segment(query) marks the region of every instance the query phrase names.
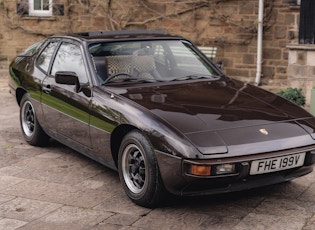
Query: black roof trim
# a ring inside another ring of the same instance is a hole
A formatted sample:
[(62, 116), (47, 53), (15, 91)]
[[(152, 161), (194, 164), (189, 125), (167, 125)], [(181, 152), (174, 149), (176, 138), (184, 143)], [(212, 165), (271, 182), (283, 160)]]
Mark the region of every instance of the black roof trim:
[(131, 35), (151, 35), (149, 34), (156, 35), (165, 35), (169, 34), (165, 31), (163, 30), (121, 30), (117, 31), (102, 31), (88, 32), (74, 33), (80, 36), (87, 37), (106, 36), (114, 36)]

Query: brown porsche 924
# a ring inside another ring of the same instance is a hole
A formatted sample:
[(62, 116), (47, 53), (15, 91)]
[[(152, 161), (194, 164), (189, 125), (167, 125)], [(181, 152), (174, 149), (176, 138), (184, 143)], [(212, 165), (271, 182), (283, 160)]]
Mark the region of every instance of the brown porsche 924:
[(229, 78), (190, 42), (182, 37), (169, 35), (162, 31), (118, 31), (114, 32), (92, 32), (52, 36), (30, 47), (22, 54), (17, 56), (10, 66), (10, 86), (20, 107), (20, 123), (25, 140), (32, 145), (46, 145), (51, 137), (109, 167), (118, 171), (124, 189), (129, 198), (137, 204), (148, 207), (156, 205), (164, 195), (165, 191), (178, 195), (200, 195), (236, 191), (288, 181), (311, 172), (315, 157), (315, 118), (300, 107), (278, 96), (254, 86)]

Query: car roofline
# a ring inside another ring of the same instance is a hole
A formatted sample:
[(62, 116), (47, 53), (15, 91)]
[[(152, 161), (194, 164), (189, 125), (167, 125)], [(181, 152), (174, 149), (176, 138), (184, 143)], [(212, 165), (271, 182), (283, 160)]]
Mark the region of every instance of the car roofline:
[(93, 37), (98, 36), (120, 36), (125, 35), (123, 36), (130, 35), (165, 35), (169, 34), (165, 31), (163, 30), (119, 30), (115, 31), (100, 31), (84, 32), (74, 33), (83, 36)]
[(83, 32), (64, 34), (54, 35), (50, 37), (55, 38), (69, 38), (88, 41), (89, 40), (106, 40), (108, 41), (113, 40), (111, 41), (124, 40), (126, 39), (131, 40), (154, 39), (184, 39), (183, 37), (175, 35), (168, 34), (166, 31), (162, 30), (119, 30), (117, 31), (103, 31), (87, 32)]

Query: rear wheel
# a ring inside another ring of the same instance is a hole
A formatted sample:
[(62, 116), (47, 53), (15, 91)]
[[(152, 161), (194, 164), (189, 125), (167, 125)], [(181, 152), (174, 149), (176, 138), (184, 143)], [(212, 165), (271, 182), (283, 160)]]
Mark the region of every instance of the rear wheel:
[(49, 136), (44, 132), (37, 120), (35, 109), (28, 94), (25, 94), (22, 98), (20, 105), (20, 123), (23, 135), (27, 143), (31, 145), (38, 146), (43, 146), (47, 144), (49, 140)]
[(129, 198), (136, 204), (146, 207), (155, 207), (164, 195), (164, 188), (155, 156), (152, 148), (149, 142), (140, 132), (135, 130), (127, 134), (123, 140), (120, 149), (118, 159), (118, 165), (119, 175), (125, 191)]

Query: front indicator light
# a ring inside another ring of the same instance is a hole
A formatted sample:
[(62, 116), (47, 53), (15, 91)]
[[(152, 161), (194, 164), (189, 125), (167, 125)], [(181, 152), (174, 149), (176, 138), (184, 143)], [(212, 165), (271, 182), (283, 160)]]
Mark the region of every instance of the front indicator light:
[(220, 164), (222, 165), (217, 165), (216, 168), (215, 173), (216, 171), (216, 175), (228, 174), (235, 173), (235, 164)]
[(210, 176), (211, 174), (211, 166), (209, 165), (199, 165), (191, 164), (190, 167), (189, 172), (190, 170), (190, 174), (198, 176)]

